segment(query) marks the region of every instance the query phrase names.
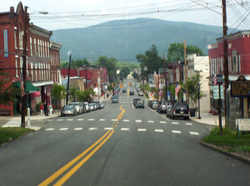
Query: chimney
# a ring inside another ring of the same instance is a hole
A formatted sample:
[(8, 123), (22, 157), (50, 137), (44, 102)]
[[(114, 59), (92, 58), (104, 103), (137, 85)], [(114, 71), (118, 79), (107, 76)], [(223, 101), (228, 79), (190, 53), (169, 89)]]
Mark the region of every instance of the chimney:
[(10, 8), (10, 13), (14, 13), (14, 7), (12, 5)]

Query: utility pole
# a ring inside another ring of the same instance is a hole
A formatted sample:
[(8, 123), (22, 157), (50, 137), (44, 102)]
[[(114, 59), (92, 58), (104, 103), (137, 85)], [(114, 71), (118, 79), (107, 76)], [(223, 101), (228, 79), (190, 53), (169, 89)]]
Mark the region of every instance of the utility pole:
[(186, 42), (184, 39), (184, 54), (185, 68), (185, 76), (186, 90), (186, 101), (188, 105), (189, 103), (188, 93), (187, 84), (187, 67), (186, 52)]
[(66, 105), (68, 105), (68, 99), (69, 89), (70, 75), (70, 71), (71, 57), (71, 53), (70, 51), (69, 62), (68, 73), (68, 77), (67, 88), (66, 101)]
[(165, 55), (163, 52), (164, 66), (165, 80), (166, 96), (166, 100), (168, 100), (167, 89), (167, 80), (166, 67)]
[(226, 6), (226, 0), (222, 0), (223, 16), (223, 37), (224, 53), (224, 77), (225, 81), (224, 98), (225, 114), (226, 118), (228, 114), (227, 112), (226, 105), (226, 90), (227, 90), (229, 85), (228, 72), (228, 49), (227, 32), (227, 23)]
[(22, 69), (23, 73), (22, 71), (23, 80), (24, 94), (22, 98), (22, 108), (21, 123), (21, 127), (25, 127), (25, 118), (26, 112), (25, 114), (26, 106), (26, 61), (27, 49), (26, 51), (27, 45), (26, 46), (27, 40), (27, 29), (28, 23), (27, 25), (28, 20), (27, 11), (28, 7), (26, 6), (25, 5), (24, 20), (24, 24), (23, 22), (24, 29), (23, 46), (23, 67)]
[(86, 79), (86, 91), (87, 89), (87, 64), (85, 69)]

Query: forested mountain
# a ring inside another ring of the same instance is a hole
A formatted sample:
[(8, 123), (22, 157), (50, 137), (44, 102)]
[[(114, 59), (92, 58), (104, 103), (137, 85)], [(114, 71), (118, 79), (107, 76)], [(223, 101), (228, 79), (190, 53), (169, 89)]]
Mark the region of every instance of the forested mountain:
[(159, 51), (159, 55), (166, 54), (169, 44), (179, 42), (181, 43), (186, 40), (187, 45), (195, 45), (202, 49), (205, 54), (208, 54), (207, 45), (215, 43), (217, 38), (222, 36), (222, 28), (217, 26), (211, 26), (198, 24), (187, 22), (174, 22), (157, 19), (139, 18), (141, 19), (112, 21), (84, 28), (54, 30), (51, 40), (62, 44), (63, 46), (61, 50), (61, 60), (68, 60), (67, 52), (72, 50), (74, 59), (80, 59), (87, 58), (89, 62), (91, 54), (93, 63), (97, 59), (99, 55), (105, 55), (109, 57), (115, 57), (118, 61), (132, 62), (136, 61), (135, 56), (140, 53), (144, 54), (154, 43)]

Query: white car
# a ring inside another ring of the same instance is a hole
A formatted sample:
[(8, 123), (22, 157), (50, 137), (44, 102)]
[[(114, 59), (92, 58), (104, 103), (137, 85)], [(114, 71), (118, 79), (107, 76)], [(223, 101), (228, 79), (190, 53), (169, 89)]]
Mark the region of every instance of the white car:
[(83, 113), (83, 109), (80, 105), (80, 102), (72, 102), (68, 104), (71, 105), (75, 105), (76, 109), (78, 114), (82, 114)]
[(85, 108), (86, 108), (86, 112), (90, 112), (89, 103), (88, 102), (84, 102)]

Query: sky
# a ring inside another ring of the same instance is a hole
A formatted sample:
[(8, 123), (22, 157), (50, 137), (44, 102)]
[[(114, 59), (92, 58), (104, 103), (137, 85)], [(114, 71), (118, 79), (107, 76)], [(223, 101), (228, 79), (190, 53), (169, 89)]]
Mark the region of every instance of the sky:
[[(73, 28), (86, 27), (99, 24), (105, 22), (115, 20), (123, 20), (141, 18), (153, 18), (171, 21), (191, 22), (201, 24), (220, 26), (222, 26), (222, 15), (221, 0), (156, 0), (152, 1), (146, 0), (86, 0), (38, 0), (22, 0), (23, 6), (28, 6), (28, 12), (30, 15), (30, 22), (32, 22), (38, 26), (48, 30), (53, 30), (69, 28)], [(227, 13), (228, 27), (245, 30), (249, 30), (250, 24), (250, 11), (250, 1), (244, 0), (227, 0)], [(0, 0), (0, 12), (8, 12), (11, 6), (15, 7), (15, 12), (17, 6), (20, 1), (18, 0)], [(47, 12), (48, 14), (41, 14), (38, 12)]]

